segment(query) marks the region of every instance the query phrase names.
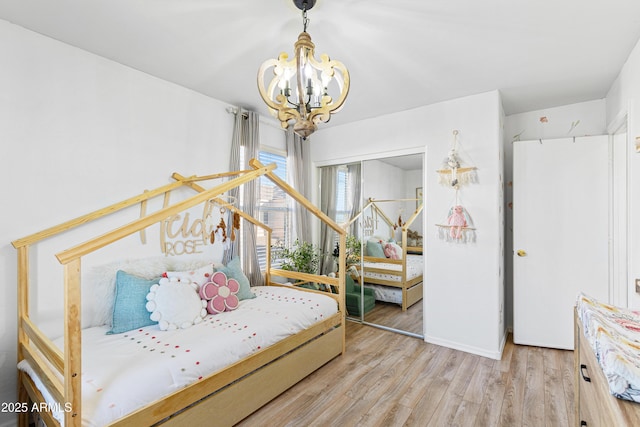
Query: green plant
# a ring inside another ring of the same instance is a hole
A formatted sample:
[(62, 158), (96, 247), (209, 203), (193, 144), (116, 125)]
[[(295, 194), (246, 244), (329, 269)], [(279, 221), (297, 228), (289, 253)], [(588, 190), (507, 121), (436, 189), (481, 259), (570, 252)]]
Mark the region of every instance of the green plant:
[[(361, 253), (361, 242), (355, 236), (351, 235), (347, 235), (346, 240), (346, 266), (347, 270), (351, 265), (356, 265), (360, 263)], [(339, 255), (339, 245), (336, 243), (336, 247), (333, 252), (333, 256), (337, 258)]]
[(296, 240), (291, 248), (282, 246), (276, 250), (282, 261), (281, 268), (284, 270), (300, 272), (312, 274), (317, 274), (318, 272), (321, 255), (321, 250), (316, 246), (310, 243)]

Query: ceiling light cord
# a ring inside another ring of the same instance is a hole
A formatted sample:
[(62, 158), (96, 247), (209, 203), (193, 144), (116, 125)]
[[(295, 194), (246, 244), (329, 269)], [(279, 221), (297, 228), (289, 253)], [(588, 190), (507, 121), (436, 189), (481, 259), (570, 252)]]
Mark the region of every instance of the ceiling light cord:
[(303, 32), (307, 32), (307, 28), (309, 23), (309, 19), (307, 17), (307, 2), (304, 2), (303, 5), (302, 15), (303, 21)]

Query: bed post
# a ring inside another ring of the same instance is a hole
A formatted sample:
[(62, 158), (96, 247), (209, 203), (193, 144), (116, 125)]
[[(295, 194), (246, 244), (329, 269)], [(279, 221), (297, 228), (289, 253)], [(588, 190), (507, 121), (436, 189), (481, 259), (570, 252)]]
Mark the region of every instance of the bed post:
[(65, 411), (65, 426), (80, 426), (82, 421), (81, 412), (81, 315), (81, 299), (80, 276), (81, 258), (75, 258), (64, 265), (65, 296), (64, 303), (65, 312), (64, 325), (65, 332), (64, 347), (64, 395), (65, 401), (61, 404), (70, 405), (70, 411)]
[[(306, 208), (309, 212), (325, 223), (336, 232), (339, 236), (340, 253), (339, 258), (340, 271), (345, 271), (346, 263), (346, 228), (337, 224), (328, 216), (296, 190), (270, 170), (265, 173), (268, 178), (277, 185), (296, 201)], [(339, 293), (338, 296), (338, 304), (341, 315), (341, 326), (345, 331), (346, 325), (345, 275), (341, 273), (338, 282)], [(248, 164), (255, 170), (265, 167), (256, 159), (251, 159)], [(343, 354), (346, 348), (345, 334), (344, 331), (342, 336), (343, 342)]]
[[(17, 298), (18, 326), (17, 361), (20, 362), (24, 357), (22, 347), (27, 345), (28, 338), (23, 328), (23, 318), (28, 317), (29, 313), (28, 309), (29, 305), (29, 245), (18, 247), (18, 287)], [(19, 375), (18, 378), (18, 403), (28, 403), (29, 399), (28, 394)], [(29, 424), (29, 412), (21, 411), (18, 415), (18, 423), (19, 427), (27, 427)]]
[[(407, 227), (402, 225), (402, 229), (401, 245), (403, 253), (402, 256), (402, 282), (405, 283), (407, 282), (407, 252), (408, 254), (407, 247)], [(403, 294), (402, 301), (402, 311), (406, 311), (408, 309), (407, 298), (407, 287), (403, 285), (402, 290)]]
[(266, 255), (265, 278), (265, 284), (270, 286), (271, 282), (271, 241), (272, 233), (271, 229), (265, 229), (267, 235), (266, 238)]
[[(420, 204), (413, 213), (411, 217), (402, 226), (402, 247), (403, 251), (402, 264), (402, 280), (405, 284), (407, 280), (407, 257), (408, 251), (407, 238), (408, 230), (411, 225), (417, 217), (423, 210), (423, 204)], [(402, 311), (406, 311), (408, 309), (407, 296), (407, 289), (405, 285), (403, 288), (403, 296)]]
[(346, 296), (345, 292), (346, 286), (346, 275), (348, 274), (346, 271), (346, 237), (347, 233), (345, 227), (339, 235), (339, 256), (338, 260), (340, 273), (339, 276), (338, 291), (339, 297), (338, 302), (339, 309), (341, 313), (341, 326), (344, 332), (342, 335), (342, 354), (344, 354), (346, 350)]

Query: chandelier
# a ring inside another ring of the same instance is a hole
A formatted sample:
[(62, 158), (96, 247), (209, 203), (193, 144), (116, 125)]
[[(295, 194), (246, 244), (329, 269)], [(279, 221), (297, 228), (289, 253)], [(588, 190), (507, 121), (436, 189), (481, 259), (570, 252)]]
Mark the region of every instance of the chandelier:
[[(293, 120), (293, 131), (304, 139), (317, 130), (317, 123), (329, 121), (331, 114), (340, 110), (348, 94), (350, 81), (348, 70), (340, 61), (331, 60), (327, 54), (321, 54), (319, 62), (314, 56), (314, 45), (307, 31), (308, 21), (306, 12), (315, 5), (315, 0), (292, 0), (297, 8), (302, 10), (303, 30), (294, 46), (294, 59), (288, 60), (288, 53), (282, 52), (277, 59), (269, 59), (260, 66), (258, 73), (258, 88), (261, 96), (274, 116), (279, 120), (285, 130)], [(273, 69), (273, 76), (266, 86), (268, 78), (266, 74), (269, 69)]]

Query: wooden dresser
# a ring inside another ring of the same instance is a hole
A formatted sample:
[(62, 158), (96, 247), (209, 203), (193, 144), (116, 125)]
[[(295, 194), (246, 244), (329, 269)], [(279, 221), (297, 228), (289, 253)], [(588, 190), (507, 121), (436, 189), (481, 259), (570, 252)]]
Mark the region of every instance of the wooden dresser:
[(574, 376), (576, 421), (577, 426), (598, 427), (625, 427), (640, 426), (640, 404), (614, 397), (610, 394), (608, 384), (604, 374), (596, 359), (594, 352), (582, 331), (582, 324), (576, 314), (575, 319), (575, 350), (574, 354), (575, 360), (575, 372)]

